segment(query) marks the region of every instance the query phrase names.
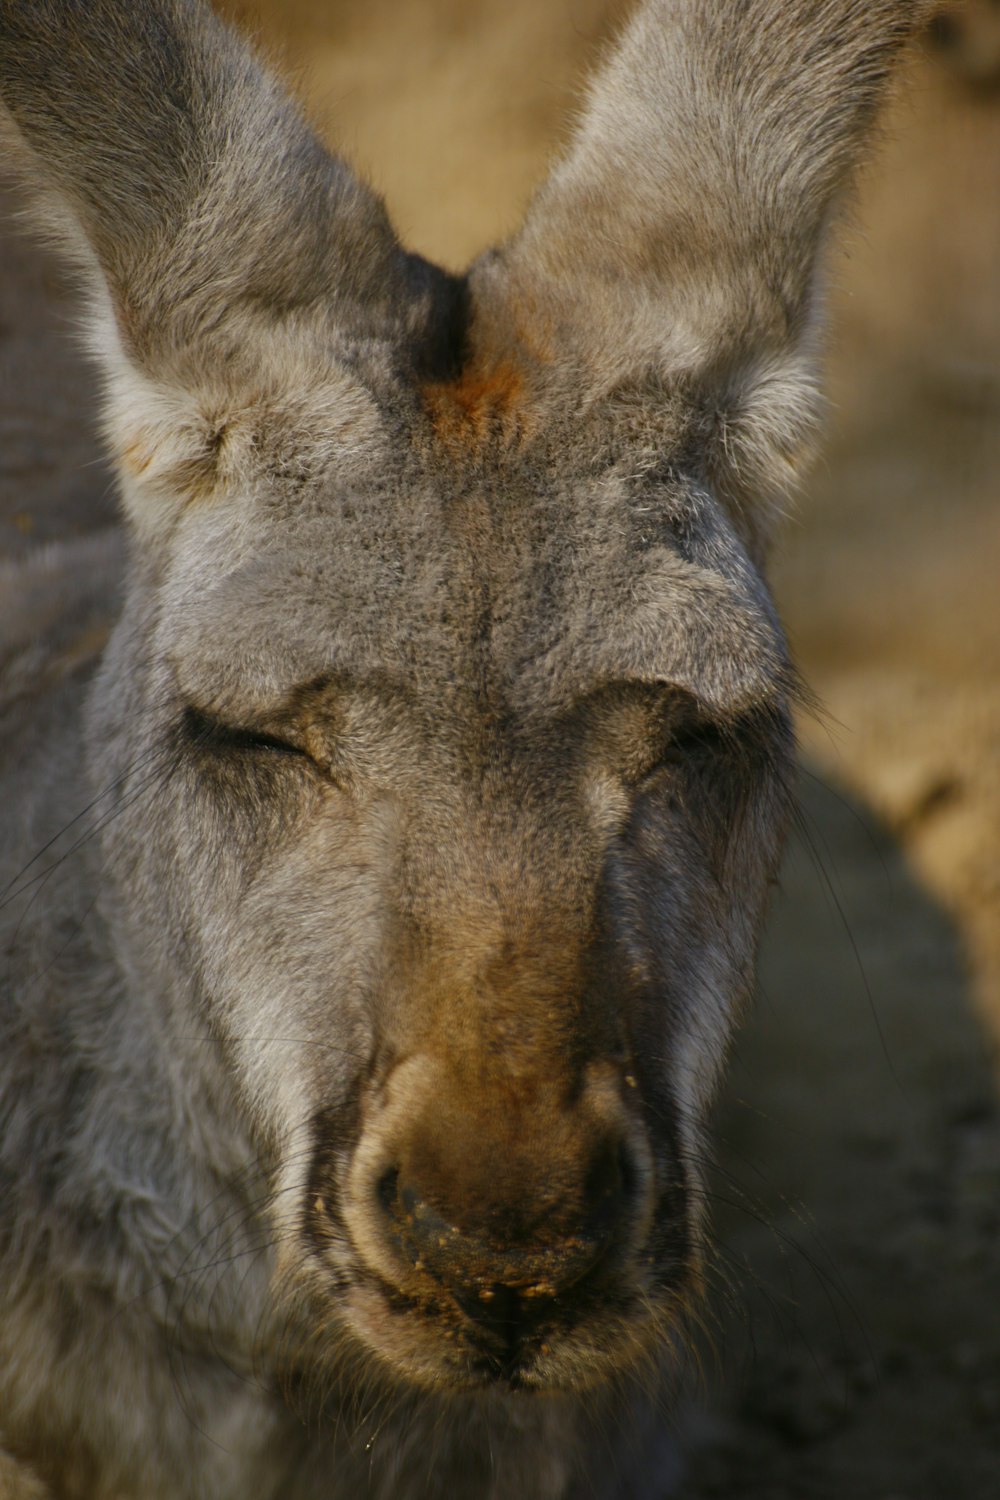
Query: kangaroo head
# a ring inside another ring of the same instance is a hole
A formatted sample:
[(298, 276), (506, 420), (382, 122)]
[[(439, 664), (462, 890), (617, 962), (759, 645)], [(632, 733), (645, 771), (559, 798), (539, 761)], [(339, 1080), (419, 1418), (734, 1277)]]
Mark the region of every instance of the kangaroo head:
[(772, 520), (811, 428), (814, 273), (826, 221), (912, 10), (897, 3), (650, 0), (593, 85), (575, 140), (512, 241), (453, 278), (399, 249), (379, 201), (318, 145), (278, 89), (211, 13), (188, 2), (5, 5), (0, 22), (0, 71), (18, 150), (28, 152), (43, 211), (84, 269), (92, 300), (92, 339), (107, 381), (106, 428), (134, 541), (127, 603), (92, 699), (87, 750), (97, 785), (116, 785), (117, 810), (103, 828), (108, 911), (123, 972), (177, 1014), (205, 1020), (225, 1061), (237, 1112), (269, 1174), (277, 1283), (305, 1309), (319, 1360), (348, 1341), (418, 1383), (574, 1389), (628, 1368), (671, 1333), (701, 1278), (701, 1131), (732, 1027), (749, 990), (757, 935), (789, 812), (789, 659), (761, 571)]

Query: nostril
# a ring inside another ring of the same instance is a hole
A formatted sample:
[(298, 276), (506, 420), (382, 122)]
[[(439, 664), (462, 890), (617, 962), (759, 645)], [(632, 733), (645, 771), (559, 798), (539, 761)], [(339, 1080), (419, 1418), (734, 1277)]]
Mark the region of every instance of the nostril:
[(626, 1142), (605, 1142), (592, 1159), (584, 1184), (584, 1230), (596, 1247), (602, 1249), (618, 1234), (638, 1194), (638, 1171), (631, 1151)]
[(433, 1270), (435, 1261), (447, 1259), (445, 1253), (451, 1242), (459, 1238), (459, 1232), (447, 1223), (409, 1184), (401, 1180), (400, 1167), (392, 1166), (384, 1171), (377, 1184), (377, 1197), (393, 1239), (413, 1264), (421, 1264), (427, 1258), (427, 1268)]
[(383, 1210), (388, 1214), (394, 1217), (399, 1214), (399, 1169), (395, 1165), (385, 1170), (378, 1181), (376, 1190), (379, 1203)]
[(638, 1162), (633, 1151), (627, 1142), (622, 1141), (618, 1148), (617, 1162), (622, 1194), (625, 1207), (631, 1207), (639, 1197), (641, 1189), (641, 1175)]

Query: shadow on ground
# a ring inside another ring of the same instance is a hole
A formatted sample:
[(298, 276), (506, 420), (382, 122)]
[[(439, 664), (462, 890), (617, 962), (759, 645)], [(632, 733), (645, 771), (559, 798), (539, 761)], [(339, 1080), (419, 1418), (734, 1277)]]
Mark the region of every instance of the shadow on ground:
[(975, 1018), (956, 928), (912, 875), (903, 853), (862, 807), (805, 767), (802, 774), (802, 819), (792, 841), (762, 960), (759, 1003), (738, 1045), (718, 1123), (719, 1165), (714, 1186), (723, 1293), (717, 1295), (722, 1369), (708, 1379), (728, 1393), (709, 1421), (683, 1500), (843, 1500), (995, 1500), (1000, 1467), (1000, 1126), (987, 1042)]

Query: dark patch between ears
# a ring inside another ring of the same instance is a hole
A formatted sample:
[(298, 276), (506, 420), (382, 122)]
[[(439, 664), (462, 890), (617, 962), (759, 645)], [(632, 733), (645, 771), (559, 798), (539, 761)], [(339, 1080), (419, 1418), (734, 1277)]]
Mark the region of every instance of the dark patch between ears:
[(467, 276), (450, 274), (414, 252), (406, 255), (406, 269), (411, 297), (425, 303), (427, 310), (423, 324), (416, 336), (412, 351), (412, 370), (418, 381), (447, 381), (457, 378), (466, 362), (468, 351), (468, 333), (471, 308)]

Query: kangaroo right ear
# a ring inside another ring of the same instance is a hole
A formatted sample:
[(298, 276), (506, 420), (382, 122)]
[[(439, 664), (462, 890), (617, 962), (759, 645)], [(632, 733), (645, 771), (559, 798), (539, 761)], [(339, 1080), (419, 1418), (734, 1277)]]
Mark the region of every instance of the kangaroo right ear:
[(259, 67), (240, 40), (198, 0), (4, 0), (0, 8), (0, 95), (9, 113), (4, 131), (43, 221), (82, 266), (92, 292), (92, 342), (107, 375), (107, 428), (123, 472), (126, 507), (140, 530), (161, 530), (184, 502), (251, 460), (281, 471), (294, 453), (298, 467), (308, 460), (310, 428), (329, 446), (343, 427), (353, 442), (374, 419), (371, 400), (346, 370), (352, 351), (412, 337), (427, 300), (429, 271), (401, 252), (380, 201), (322, 148), (275, 82)]
[(633, 432), (643, 410), (647, 446), (655, 454), (659, 432), (673, 431), (672, 446), (726, 502), (749, 539), (762, 546), (770, 508), (793, 476), (799, 451), (812, 428), (817, 391), (813, 370), (817, 267), (833, 205), (868, 138), (897, 52), (929, 12), (927, 0), (643, 0), (593, 84), (569, 151), (537, 195), (520, 234), (473, 269), (474, 356), (483, 368), (518, 366), (522, 387), (544, 388), (579, 415), (621, 394), (624, 428)]

